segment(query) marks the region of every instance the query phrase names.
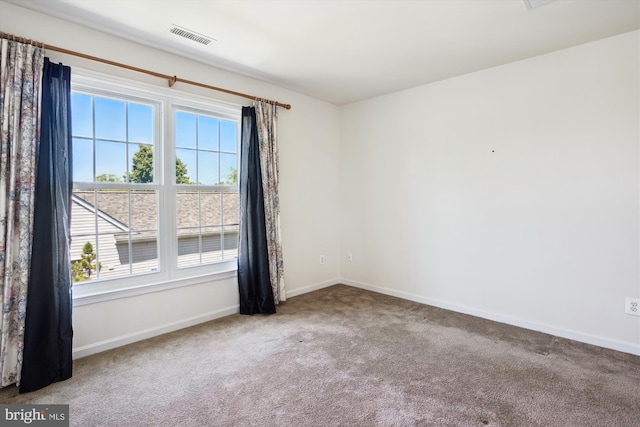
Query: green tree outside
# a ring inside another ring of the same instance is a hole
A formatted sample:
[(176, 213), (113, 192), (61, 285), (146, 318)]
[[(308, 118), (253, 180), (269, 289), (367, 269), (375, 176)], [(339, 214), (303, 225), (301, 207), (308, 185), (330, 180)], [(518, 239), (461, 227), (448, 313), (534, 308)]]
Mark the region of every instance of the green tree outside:
[(129, 175), (129, 181), (136, 183), (149, 183), (153, 182), (153, 150), (151, 146), (141, 145), (138, 150), (134, 155), (132, 161), (132, 169)]
[(118, 175), (112, 174), (102, 174), (97, 176), (96, 177), (96, 181), (99, 182), (122, 182), (122, 179), (117, 176)]
[(190, 181), (188, 174), (187, 167), (184, 163), (180, 158), (176, 157), (176, 183), (179, 184), (192, 184), (194, 183)]
[(227, 185), (235, 185), (238, 183), (238, 179), (237, 168), (230, 168), (230, 172), (226, 175), (225, 180), (222, 184)]
[(83, 248), (80, 260), (74, 261), (71, 264), (72, 282), (77, 282), (90, 280), (93, 271), (97, 270), (101, 270), (102, 264), (100, 262), (97, 266), (94, 262), (96, 260), (97, 256), (94, 251), (93, 246), (90, 242), (86, 242)]
[[(129, 175), (129, 182), (138, 183), (153, 183), (153, 150), (151, 146), (141, 145), (137, 152), (134, 155), (132, 161), (132, 169)], [(188, 175), (187, 165), (179, 158), (176, 158), (176, 184), (193, 184)]]

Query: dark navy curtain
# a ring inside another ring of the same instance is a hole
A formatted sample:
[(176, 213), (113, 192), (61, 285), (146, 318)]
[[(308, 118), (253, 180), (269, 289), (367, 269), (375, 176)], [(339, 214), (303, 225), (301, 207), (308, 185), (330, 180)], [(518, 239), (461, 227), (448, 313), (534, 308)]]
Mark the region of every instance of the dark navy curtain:
[(238, 279), (240, 299), (240, 314), (272, 313), (276, 312), (270, 277), (265, 222), (263, 192), (255, 108), (251, 107), (243, 107), (242, 111), (240, 185), (240, 232), (238, 262)]
[(69, 379), (72, 374), (72, 340), (73, 334), (71, 316), (72, 305), (71, 292), (71, 277), (69, 253), (70, 233), (70, 200), (72, 188), (72, 162), (70, 68), (62, 65), (50, 63), (45, 57), (42, 91), (41, 134), (37, 163), (34, 221), (31, 268), (27, 300), (23, 358), (20, 387), (20, 392), (34, 391), (55, 382)]

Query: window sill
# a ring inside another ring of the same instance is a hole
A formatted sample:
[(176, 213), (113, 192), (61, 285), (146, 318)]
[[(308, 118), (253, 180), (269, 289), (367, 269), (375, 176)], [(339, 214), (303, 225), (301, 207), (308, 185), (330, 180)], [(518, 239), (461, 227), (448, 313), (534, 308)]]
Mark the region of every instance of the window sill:
[(196, 285), (209, 282), (229, 279), (237, 277), (237, 269), (234, 267), (223, 271), (186, 278), (169, 280), (161, 282), (111, 290), (92, 291), (74, 287), (72, 290), (73, 307), (88, 305), (94, 304), (117, 299), (125, 298), (182, 287)]

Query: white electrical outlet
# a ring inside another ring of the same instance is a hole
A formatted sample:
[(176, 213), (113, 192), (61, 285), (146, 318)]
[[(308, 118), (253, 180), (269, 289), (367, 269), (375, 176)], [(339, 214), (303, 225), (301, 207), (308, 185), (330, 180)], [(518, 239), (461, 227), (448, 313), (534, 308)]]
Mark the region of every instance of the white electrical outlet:
[(349, 262), (352, 262), (353, 260), (353, 256), (352, 252), (348, 252), (347, 254), (347, 258)]
[(631, 315), (640, 316), (640, 298), (634, 298), (628, 297), (626, 298), (625, 299), (625, 313)]
[(325, 255), (320, 255), (320, 264), (324, 264), (325, 262)]

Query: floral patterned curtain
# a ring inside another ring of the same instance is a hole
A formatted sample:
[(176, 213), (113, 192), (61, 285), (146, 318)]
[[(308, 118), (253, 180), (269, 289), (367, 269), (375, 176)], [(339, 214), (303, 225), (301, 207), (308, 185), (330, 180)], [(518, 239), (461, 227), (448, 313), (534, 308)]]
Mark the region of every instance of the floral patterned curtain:
[(280, 230), (279, 177), (279, 169), (277, 139), (277, 106), (263, 101), (256, 101), (256, 114), (258, 135), (260, 150), (260, 159), (264, 201), (265, 219), (269, 267), (275, 304), (286, 299), (285, 292), (283, 260), (282, 254)]
[(0, 77), (0, 142), (1, 146), (0, 161), (0, 301), (2, 308), (2, 315), (0, 319), (0, 387), (20, 382), (24, 336), (27, 290), (29, 278), (34, 210), (34, 195), (36, 164), (36, 152), (39, 143), (40, 123), (40, 96), (44, 57), (44, 49), (35, 46), (1, 38)]

